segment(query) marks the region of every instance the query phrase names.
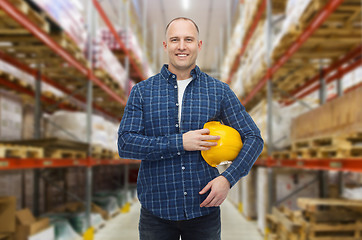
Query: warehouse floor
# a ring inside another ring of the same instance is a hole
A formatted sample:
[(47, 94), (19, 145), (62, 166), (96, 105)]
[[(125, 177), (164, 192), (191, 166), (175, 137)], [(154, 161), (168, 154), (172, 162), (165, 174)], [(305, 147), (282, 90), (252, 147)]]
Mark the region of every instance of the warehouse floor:
[[(263, 239), (257, 229), (256, 222), (247, 221), (237, 210), (230, 201), (225, 201), (222, 205), (221, 209), (222, 217), (222, 240), (261, 240)], [(103, 229), (99, 230), (95, 236), (95, 240), (138, 240), (138, 228), (139, 212), (140, 206), (139, 202), (135, 202), (132, 206), (130, 212), (126, 214), (121, 214), (109, 221)]]

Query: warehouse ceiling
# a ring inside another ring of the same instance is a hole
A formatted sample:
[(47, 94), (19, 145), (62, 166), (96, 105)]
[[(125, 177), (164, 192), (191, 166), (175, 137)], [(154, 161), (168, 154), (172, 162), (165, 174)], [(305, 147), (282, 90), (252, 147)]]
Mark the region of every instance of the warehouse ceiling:
[[(169, 21), (177, 17), (182, 16), (191, 18), (198, 24), (200, 31), (200, 38), (203, 42), (203, 47), (199, 56), (197, 63), (202, 70), (216, 77), (219, 77), (220, 56), (225, 55), (225, 48), (228, 37), (228, 29), (231, 29), (239, 10), (239, 0), (229, 0), (225, 1), (215, 0), (199, 0), (195, 1), (187, 0), (131, 0), (131, 7), (133, 14), (131, 21), (133, 29), (138, 36), (142, 39), (143, 30), (144, 22), (146, 22), (146, 49), (149, 58), (152, 62), (151, 66), (156, 73), (167, 59), (162, 49), (162, 43), (164, 35), (164, 30)], [(124, 1), (120, 0), (102, 0), (100, 3), (110, 19), (116, 25), (123, 25), (125, 21), (122, 15), (122, 7), (124, 7)], [(142, 19), (146, 11), (146, 21)], [(139, 42), (143, 49), (142, 40)], [(230, 28), (228, 28), (228, 23), (231, 23)]]

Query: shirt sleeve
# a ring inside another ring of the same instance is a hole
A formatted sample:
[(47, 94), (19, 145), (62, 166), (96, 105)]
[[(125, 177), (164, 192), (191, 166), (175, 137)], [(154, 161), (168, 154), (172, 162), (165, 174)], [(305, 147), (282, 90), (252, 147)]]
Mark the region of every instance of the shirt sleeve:
[(172, 135), (156, 137), (152, 136), (146, 136), (143, 122), (142, 95), (138, 84), (133, 87), (125, 108), (124, 114), (118, 130), (118, 152), (120, 157), (124, 158), (142, 160), (159, 160), (172, 157), (173, 156), (184, 153), (182, 137), (182, 134), (172, 134)]
[(264, 142), (260, 134), (260, 131), (251, 117), (246, 111), (244, 107), (231, 89), (225, 83), (224, 96), (221, 104), (221, 118), (224, 124), (232, 127), (238, 131), (241, 137), (243, 144), (243, 146), (236, 159), (232, 163), (221, 175), (225, 177), (230, 182), (231, 187), (237, 183), (240, 179), (248, 174), (250, 170), (262, 151)]

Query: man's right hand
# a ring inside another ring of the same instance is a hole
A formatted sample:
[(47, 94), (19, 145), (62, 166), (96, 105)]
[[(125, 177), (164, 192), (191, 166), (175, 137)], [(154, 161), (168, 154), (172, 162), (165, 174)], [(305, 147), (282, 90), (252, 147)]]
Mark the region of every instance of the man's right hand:
[(186, 151), (208, 150), (212, 147), (217, 145), (217, 142), (210, 142), (206, 140), (219, 140), (221, 136), (217, 136), (209, 135), (211, 130), (207, 129), (201, 129), (199, 130), (190, 131), (188, 132), (183, 134), (183, 146)]

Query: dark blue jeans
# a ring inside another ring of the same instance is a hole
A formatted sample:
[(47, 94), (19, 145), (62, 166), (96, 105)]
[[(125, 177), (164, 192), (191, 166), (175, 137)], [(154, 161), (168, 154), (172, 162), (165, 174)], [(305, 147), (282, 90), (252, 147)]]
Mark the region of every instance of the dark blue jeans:
[(166, 220), (155, 216), (150, 212), (142, 207), (141, 210), (139, 225), (139, 232), (140, 240), (179, 240), (181, 235), (182, 240), (221, 240), (221, 230), (220, 209), (215, 210), (215, 211), (208, 215), (188, 220), (176, 221)]

